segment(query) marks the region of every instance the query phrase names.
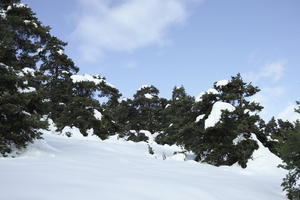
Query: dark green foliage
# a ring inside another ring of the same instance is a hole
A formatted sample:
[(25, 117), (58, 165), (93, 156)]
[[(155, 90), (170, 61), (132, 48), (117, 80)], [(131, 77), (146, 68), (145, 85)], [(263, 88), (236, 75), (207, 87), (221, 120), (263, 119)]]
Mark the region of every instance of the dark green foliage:
[(147, 142), (148, 140), (148, 138), (144, 133), (138, 132), (136, 134), (132, 132), (130, 132), (126, 135), (130, 135), (127, 137), (127, 140), (135, 142), (140, 142), (142, 141)]
[[(229, 83), (223, 86), (214, 86), (214, 89), (219, 93), (207, 93), (203, 95), (200, 102), (196, 103), (195, 108), (199, 109), (199, 114), (203, 114), (204, 118), (197, 123), (197, 134), (194, 134), (194, 139), (195, 143), (185, 145), (185, 148), (196, 153), (197, 157), (196, 159), (204, 161), (214, 165), (231, 165), (237, 162), (241, 167), (246, 167), (248, 161), (251, 157), (254, 150), (258, 148), (258, 145), (251, 135), (251, 133), (257, 134), (260, 131), (256, 124), (260, 119), (256, 112), (260, 111), (262, 108), (258, 103), (250, 102), (247, 98), (259, 91), (258, 88), (244, 82), (239, 74), (229, 81)], [(235, 110), (231, 112), (224, 110), (220, 121), (213, 127), (205, 128), (204, 123), (211, 111), (213, 106), (217, 102), (222, 102), (229, 103), (235, 107)]]
[(151, 132), (152, 133), (157, 132), (161, 130), (161, 112), (164, 107), (165, 106), (161, 104), (160, 98), (158, 97), (159, 91), (157, 88), (151, 85), (151, 86), (142, 87), (141, 89), (137, 91), (132, 102), (133, 107), (136, 109), (136, 112), (132, 122), (130, 123), (134, 126), (132, 128), (135, 130), (147, 130)]
[(1, 40), (0, 45), (0, 129), (0, 152), (3, 156), (10, 152), (12, 147), (21, 148), (26, 147), (27, 144), (37, 138), (41, 138), (40, 128), (45, 128), (46, 124), (39, 119), (43, 113), (41, 103), (41, 96), (39, 92), (40, 88), (36, 81), (35, 74), (33, 73), (40, 58), (38, 54), (38, 49), (43, 45), (44, 41), (48, 34), (50, 28), (41, 26), (41, 24), (34, 15), (34, 13), (27, 6), (19, 6), (20, 0), (2, 0), (0, 3), (0, 8), (5, 14), (0, 17), (0, 36)]
[(280, 153), (279, 153), (281, 145), (287, 140), (287, 136), (290, 131), (294, 131), (296, 126), (292, 123), (288, 121), (284, 121), (280, 119), (277, 120), (276, 121), (274, 117), (266, 124), (262, 121), (260, 127), (261, 127), (258, 136), (259, 140), (263, 143), (264, 146), (268, 147), (270, 151), (280, 157)]
[[(43, 87), (43, 95), (46, 100), (47, 98), (46, 107), (47, 108), (46, 113), (49, 113), (49, 117), (55, 122), (60, 130), (66, 126), (72, 123), (65, 123), (70, 121), (75, 116), (71, 116), (66, 113), (70, 112), (71, 103), (76, 101), (72, 98), (76, 96), (79, 91), (73, 91), (74, 86), (71, 77), (73, 74), (77, 73), (78, 69), (70, 58), (69, 58), (63, 53), (64, 47), (67, 44), (52, 36), (46, 39), (46, 43), (42, 48), (42, 49), (39, 53), (42, 58), (42, 63), (39, 70), (40, 74), (42, 74), (40, 82)], [(75, 90), (79, 90), (76, 87)]]
[[(68, 98), (71, 100), (65, 103), (60, 103), (62, 111), (56, 119), (57, 126), (62, 129), (66, 126), (74, 126), (78, 128), (84, 136), (88, 135), (87, 131), (93, 129), (93, 133), (98, 136), (102, 139), (106, 139), (110, 135), (115, 134), (118, 130), (118, 126), (114, 120), (114, 111), (112, 108), (116, 106), (120, 95), (118, 90), (112, 87), (107, 84), (104, 78), (98, 75), (94, 76), (88, 76), (93, 80), (85, 80), (79, 81), (75, 79), (79, 77), (83, 78), (84, 76), (79, 75), (71, 78), (73, 80), (71, 86), (72, 92)], [(104, 97), (108, 98), (107, 102), (106, 102), (101, 105), (99, 101), (95, 99), (97, 94), (100, 97)], [(95, 116), (95, 112), (100, 112), (102, 117), (98, 120)]]
[[(283, 145), (281, 147), (280, 152), (280, 156), (283, 160), (286, 163), (280, 167), (289, 170), (288, 174), (284, 179), (282, 184), (283, 190), (287, 192), (287, 195), (290, 200), (299, 200), (300, 198), (300, 122), (296, 121), (294, 125), (294, 129), (292, 130), (287, 130), (285, 133), (287, 138)], [(284, 127), (286, 128), (290, 128), (290, 124)], [(296, 111), (296, 112), (300, 113), (299, 107)]]
[(164, 126), (163, 133), (159, 135), (156, 139), (157, 142), (161, 144), (168, 144), (170, 145), (175, 144), (182, 145), (192, 138), (191, 135), (194, 132), (188, 132), (188, 127), (190, 123), (194, 122), (196, 115), (197, 114), (193, 112), (194, 98), (186, 94), (185, 90), (183, 86), (179, 87), (174, 87), (172, 94), (172, 98), (162, 112), (166, 122)]
[(135, 125), (137, 122), (137, 111), (133, 105), (133, 101), (130, 99), (123, 99), (125, 100), (121, 100), (120, 102), (117, 106), (112, 108), (113, 112), (113, 118), (116, 123), (117, 124), (119, 129), (118, 129), (117, 133), (122, 137), (130, 134), (130, 130), (132, 130), (137, 126)]
[(153, 155), (154, 153), (153, 149), (148, 143), (148, 150), (149, 154)]

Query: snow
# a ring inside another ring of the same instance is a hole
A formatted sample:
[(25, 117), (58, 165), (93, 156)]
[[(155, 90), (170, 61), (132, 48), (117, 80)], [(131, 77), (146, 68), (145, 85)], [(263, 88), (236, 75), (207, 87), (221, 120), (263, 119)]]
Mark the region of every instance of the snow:
[(239, 200), (251, 200), (255, 199), (270, 200), (285, 200), (280, 185), (286, 172), (276, 167), (280, 160), (260, 144), (260, 149), (254, 152), (254, 160), (249, 162), (249, 167), (245, 169), (235, 166), (230, 167), (224, 166), (218, 167), (189, 160), (188, 154), (180, 153), (181, 149), (176, 146), (158, 145), (153, 141), (154, 136), (146, 131), (141, 131), (149, 137), (149, 145), (154, 149), (155, 155), (148, 154), (148, 144), (144, 142), (136, 143), (119, 139), (116, 135), (104, 141), (92, 136), (82, 137), (76, 128), (67, 127), (64, 131), (72, 131), (74, 137), (69, 138), (65, 136), (53, 134), (49, 131), (44, 134), (44, 140), (39, 140), (32, 144), (18, 158), (0, 158), (0, 184), (1, 190), (0, 199), (27, 200), (37, 199), (50, 200), (63, 200), (67, 199), (78, 200), (86, 199), (91, 200), (105, 199), (110, 200), (138, 200), (143, 199), (154, 200), (180, 200), (184, 199), (193, 200), (218, 200), (222, 199)]
[(12, 68), (10, 67), (5, 64), (1, 62), (0, 61), (0, 66), (6, 68), (8, 70)]
[(244, 114), (250, 114), (248, 115), (253, 116), (257, 114), (256, 112), (252, 112), (251, 110), (247, 109), (245, 109), (244, 112)]
[(81, 134), (80, 130), (76, 127), (75, 126), (69, 127), (71, 126), (67, 126), (65, 127), (64, 127), (62, 131), (62, 135), (71, 136), (75, 137), (81, 135)]
[(71, 78), (73, 82), (73, 83), (84, 82), (94, 82), (96, 85), (101, 83), (104, 80), (101, 78), (96, 76), (88, 75), (90, 74), (86, 74), (82, 75), (72, 75)]
[(219, 94), (219, 93), (216, 89), (212, 88), (206, 91), (208, 92), (206, 93), (211, 94)]
[(26, 8), (28, 6), (26, 4), (18, 3), (19, 4), (15, 3), (14, 2), (13, 6), (19, 8)]
[(228, 84), (230, 82), (227, 80), (219, 80), (221, 81), (217, 81), (215, 85), (217, 86), (215, 87), (222, 87)]
[(202, 100), (202, 96), (206, 93), (205, 92), (201, 92), (200, 94), (196, 96), (195, 101), (196, 102), (200, 102)]
[(149, 85), (143, 85), (137, 90), (141, 90), (145, 88), (151, 88), (153, 86)]
[(40, 52), (44, 51), (44, 48), (38, 48), (37, 51), (37, 53), (42, 53)]
[(34, 22), (31, 23), (33, 24), (35, 28), (38, 28), (38, 25)]
[(31, 114), (25, 111), (22, 111), (22, 113), (26, 115), (31, 116)]
[(120, 103), (124, 101), (128, 101), (129, 99), (125, 97), (121, 97), (123, 98), (119, 98), (118, 101)]
[(35, 92), (36, 90), (36, 88), (32, 87), (28, 87), (23, 89), (22, 88), (18, 88), (18, 92), (21, 93), (26, 93)]
[(60, 55), (61, 55), (65, 52), (61, 49), (60, 49), (56, 52)]
[(244, 134), (241, 134), (239, 135), (232, 141), (234, 145), (236, 145), (245, 140), (247, 139), (244, 137)]
[[(250, 160), (247, 165), (247, 169), (248, 169), (254, 174), (271, 174), (276, 171), (281, 174), (284, 174), (285, 172), (286, 171), (280, 168), (275, 169), (278, 165), (283, 164), (281, 159), (277, 156), (270, 152), (268, 148), (264, 147), (262, 143), (258, 140), (255, 134), (252, 134), (251, 136), (257, 143), (259, 147), (257, 150), (255, 150), (252, 156), (254, 160)], [(274, 169), (272, 170), (269, 169), (270, 166), (274, 166)]]
[(206, 120), (205, 121), (205, 129), (215, 126), (220, 120), (221, 119), (222, 111), (228, 110), (226, 111), (232, 112), (236, 109), (235, 108), (234, 106), (230, 104), (225, 102), (219, 102), (221, 101), (214, 103), (212, 110), (210, 114)]
[(26, 74), (31, 74), (29, 75), (34, 76), (35, 70), (31, 68), (26, 67), (21, 70)]
[(195, 121), (196, 123), (203, 119), (205, 116), (205, 114), (202, 114), (198, 116), (197, 117)]
[(201, 92), (200, 94), (196, 96), (195, 101), (195, 102), (199, 102), (202, 101), (202, 96), (207, 93), (210, 94), (219, 94), (219, 93), (216, 89), (212, 88), (209, 89), (205, 92)]
[[(6, 10), (2, 9), (0, 11), (0, 17), (4, 19), (7, 17), (7, 11), (12, 10), (12, 6), (8, 6)], [(25, 4), (13, 4), (14, 7), (18, 8), (27, 7)]]
[(165, 109), (171, 106), (171, 104), (167, 104), (165, 107)]
[(29, 20), (24, 20), (24, 23), (27, 24), (31, 23), (31, 21)]
[(100, 112), (96, 109), (94, 109), (94, 116), (97, 120), (101, 120), (103, 116), (101, 112)]
[(112, 88), (115, 88), (115, 86), (110, 83), (109, 83), (99, 75), (95, 75), (86, 74), (82, 75), (72, 75), (71, 78), (73, 82), (73, 83), (84, 82), (93, 82), (97, 85), (103, 82), (104, 83), (108, 86)]
[(47, 102), (51, 102), (51, 100), (49, 99), (43, 99), (42, 101), (43, 103)]
[(148, 93), (147, 93), (143, 95), (146, 97), (144, 98), (152, 99), (153, 97), (154, 96)]
[(112, 84), (110, 83), (105, 80), (103, 80), (107, 86), (108, 86), (112, 88), (117, 88)]
[(5, 19), (7, 15), (6, 14), (7, 11), (6, 11), (2, 9), (0, 11), (0, 17), (4, 19)]
[(63, 70), (62, 73), (66, 74), (70, 74), (71, 73), (65, 70)]

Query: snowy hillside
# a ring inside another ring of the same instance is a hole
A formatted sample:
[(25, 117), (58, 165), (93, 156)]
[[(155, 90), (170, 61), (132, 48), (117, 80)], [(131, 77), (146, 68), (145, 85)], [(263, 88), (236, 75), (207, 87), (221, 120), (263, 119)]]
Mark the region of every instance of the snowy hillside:
[(177, 147), (161, 146), (150, 140), (149, 142), (156, 154), (149, 155), (147, 143), (143, 142), (138, 143), (128, 142), (114, 137), (104, 141), (92, 136), (85, 138), (81, 136), (68, 138), (64, 136), (46, 133), (43, 140), (36, 141), (18, 158), (0, 158), (0, 184), (1, 188), (0, 199), (7, 200), (64, 200), (68, 199), (77, 200), (97, 200), (101, 199), (110, 200), (168, 200), (180, 200), (184, 199), (191, 200), (254, 200), (281, 200), (286, 199), (281, 191), (280, 183), (286, 172), (276, 167), (281, 161), (261, 145), (259, 150), (254, 153), (255, 160), (249, 162), (249, 168), (245, 169), (236, 166), (228, 167), (215, 167), (207, 164), (203, 164), (190, 160), (184, 161), (184, 156), (179, 154), (173, 155), (169, 152), (181, 150)]

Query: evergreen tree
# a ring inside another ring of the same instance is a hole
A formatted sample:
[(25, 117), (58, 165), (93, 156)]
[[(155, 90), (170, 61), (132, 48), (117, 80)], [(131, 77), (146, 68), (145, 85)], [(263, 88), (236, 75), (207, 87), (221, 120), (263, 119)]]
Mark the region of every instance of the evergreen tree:
[(49, 117), (55, 122), (59, 130), (61, 130), (66, 126), (71, 124), (66, 123), (69, 122), (71, 118), (66, 115), (61, 114), (70, 112), (69, 104), (74, 102), (73, 95), (73, 84), (71, 78), (72, 75), (76, 74), (79, 70), (68, 56), (64, 54), (64, 46), (67, 44), (52, 36), (46, 39), (46, 44), (40, 49), (39, 53), (42, 58), (42, 63), (39, 70), (41, 77), (40, 81), (43, 88), (43, 95), (46, 100), (48, 110), (45, 112), (49, 113)]
[(261, 125), (260, 133), (258, 135), (259, 140), (261, 141), (264, 146), (268, 147), (270, 151), (278, 156), (280, 156), (279, 150), (282, 145), (287, 140), (287, 136), (290, 132), (295, 130), (295, 125), (288, 121), (284, 121), (280, 119), (276, 120), (273, 116), (270, 121), (266, 124)]
[[(251, 134), (256, 134), (260, 131), (256, 124), (261, 120), (257, 114), (262, 108), (258, 103), (250, 102), (248, 98), (258, 92), (258, 88), (244, 82), (239, 74), (233, 77), (227, 84), (223, 85), (214, 84), (214, 89), (203, 95), (201, 99), (196, 106), (200, 110), (199, 114), (203, 115), (202, 119), (197, 122), (199, 127), (195, 142), (186, 146), (187, 150), (191, 150), (197, 154), (197, 160), (201, 160), (216, 165), (231, 165), (237, 162), (241, 167), (246, 167), (247, 162), (251, 157), (254, 150), (258, 148), (258, 146)], [(228, 103), (236, 108), (232, 111), (224, 110), (223, 109), (221, 119), (215, 126), (206, 128), (205, 125), (205, 121), (209, 116), (214, 104), (218, 102)]]
[(47, 125), (40, 120), (42, 114), (41, 97), (38, 92), (39, 87), (35, 80), (35, 74), (36, 66), (40, 58), (38, 54), (38, 50), (43, 44), (45, 39), (49, 33), (49, 28), (42, 26), (29, 7), (23, 4), (18, 0), (2, 0), (0, 3), (0, 36), (1, 40), (0, 45), (0, 126), (0, 152), (3, 156), (10, 152), (12, 147), (22, 148), (35, 139), (41, 138), (41, 134), (38, 130), (45, 127)]
[[(115, 134), (117, 131), (117, 126), (114, 121), (112, 115), (110, 108), (115, 105), (118, 101), (117, 99), (120, 95), (117, 89), (111, 86), (106, 82), (105, 78), (98, 75), (93, 76), (91, 75), (73, 75), (70, 77), (72, 80), (72, 86), (71, 84), (72, 92), (70, 97), (69, 97), (71, 101), (61, 105), (64, 107), (57, 121), (61, 127), (70, 126), (74, 126), (78, 128), (85, 137), (90, 133), (98, 136), (102, 139), (106, 139), (108, 135)], [(96, 97), (96, 96), (101, 97), (105, 97), (109, 100), (102, 106)]]
[(152, 85), (150, 86), (145, 86), (138, 90), (134, 96), (133, 102), (133, 106), (134, 106), (137, 112), (134, 121), (131, 123), (134, 123), (133, 128), (138, 131), (141, 130), (147, 130), (151, 132), (151, 133), (158, 132), (160, 129), (160, 115), (162, 108), (163, 110), (163, 105), (161, 105), (160, 98), (158, 97), (159, 91), (157, 88)]
[(156, 139), (157, 142), (161, 144), (171, 144), (169, 145), (176, 144), (181, 145), (188, 142), (188, 140), (193, 140), (192, 134), (193, 132), (186, 131), (187, 127), (192, 123), (194, 123), (196, 115), (195, 111), (193, 113), (194, 98), (188, 95), (185, 91), (184, 87), (182, 86), (180, 87), (174, 87), (172, 94), (172, 99), (168, 102), (167, 106), (163, 110), (163, 115), (166, 122), (163, 131), (163, 133), (159, 135)]
[[(286, 164), (280, 166), (290, 171), (284, 179), (282, 184), (283, 188), (287, 193), (288, 198), (291, 200), (299, 200), (300, 198), (300, 122), (296, 120), (293, 131), (292, 129), (285, 131), (287, 139), (281, 147), (280, 152), (280, 156)], [(296, 111), (296, 112), (300, 113), (300, 106)], [(299, 102), (296, 103), (299, 104)]]

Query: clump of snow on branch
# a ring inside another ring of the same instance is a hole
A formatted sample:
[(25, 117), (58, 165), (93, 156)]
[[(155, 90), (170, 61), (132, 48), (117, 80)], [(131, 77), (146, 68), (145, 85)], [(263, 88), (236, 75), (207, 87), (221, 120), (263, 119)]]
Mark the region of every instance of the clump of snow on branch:
[(94, 117), (98, 120), (102, 120), (103, 115), (102, 115), (101, 111), (100, 113), (97, 109), (94, 109)]
[(221, 87), (225, 86), (230, 82), (227, 80), (219, 80), (221, 81), (217, 81), (215, 85), (217, 86), (215, 87)]
[(86, 82), (94, 82), (96, 86), (97, 85), (101, 83), (105, 83), (108, 86), (112, 88), (115, 88), (115, 86), (108, 82), (103, 78), (99, 75), (95, 75), (86, 74), (82, 75), (72, 75), (71, 78), (73, 82), (73, 83)]
[(198, 116), (197, 117), (195, 121), (196, 123), (203, 119), (205, 116), (205, 114), (202, 114)]
[(28, 87), (23, 89), (22, 88), (18, 88), (18, 92), (21, 93), (26, 93), (35, 92), (36, 90), (36, 88), (32, 87)]
[(228, 103), (224, 102), (217, 102), (215, 103), (214, 104), (212, 110), (210, 114), (206, 120), (205, 121), (205, 129), (215, 126), (220, 120), (221, 119), (222, 111), (228, 110), (226, 111), (233, 112), (235, 109), (236, 108), (232, 105)]
[(147, 88), (151, 88), (153, 86), (149, 85), (143, 85), (137, 90), (141, 90)]
[(154, 98), (152, 97), (154, 96), (148, 93), (147, 93), (143, 95), (145, 96), (145, 98), (150, 99)]
[(196, 95), (195, 102), (200, 102), (202, 100), (202, 96), (205, 94), (219, 94), (219, 93), (216, 89), (212, 88), (209, 89), (205, 92), (201, 92), (197, 97)]
[(71, 78), (73, 82), (73, 83), (84, 82), (93, 82), (97, 85), (101, 83), (103, 80), (104, 79), (98, 76), (94, 76), (87, 74), (83, 74), (85, 75), (72, 75)]
[(244, 134), (242, 134), (238, 135), (235, 139), (234, 138), (232, 142), (235, 146), (236, 145), (245, 140), (247, 139), (245, 138)]

